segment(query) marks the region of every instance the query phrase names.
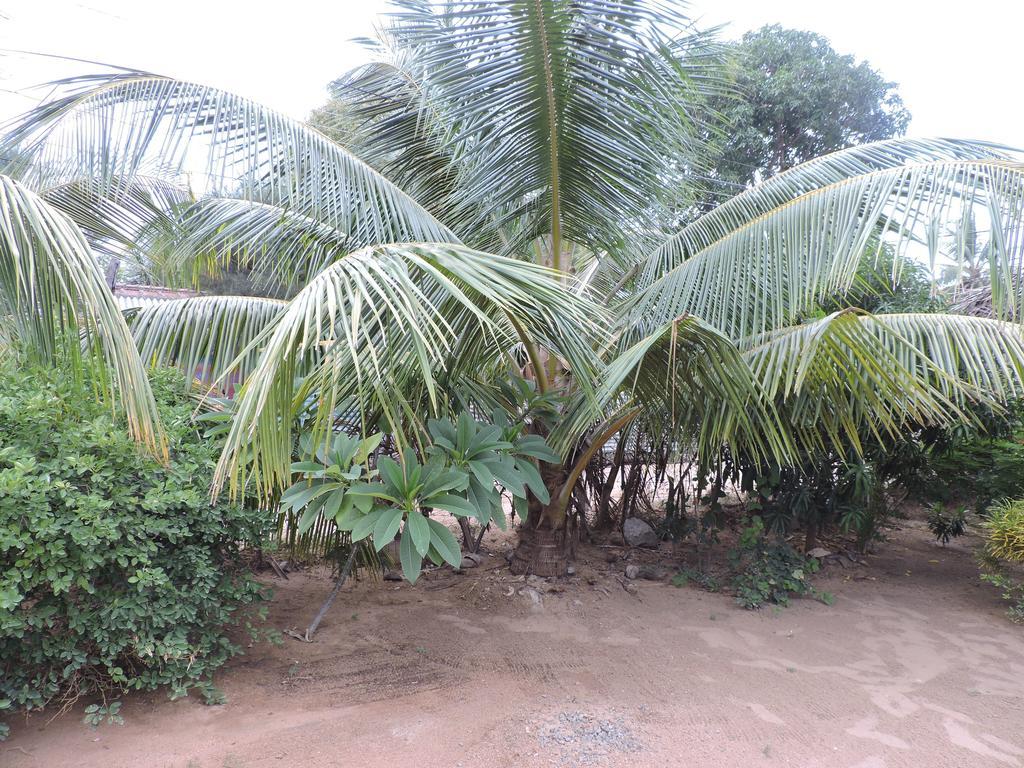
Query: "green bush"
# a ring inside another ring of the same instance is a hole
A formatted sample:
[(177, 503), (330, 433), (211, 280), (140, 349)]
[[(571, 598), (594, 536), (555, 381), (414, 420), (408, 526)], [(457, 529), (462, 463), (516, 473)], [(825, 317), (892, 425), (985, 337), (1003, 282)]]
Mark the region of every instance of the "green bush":
[(986, 538), (981, 558), (982, 579), (999, 589), (1004, 600), (1010, 603), (1008, 614), (1014, 622), (1024, 622), (1024, 580), (1019, 577), (1019, 570), (1013, 571), (1014, 565), (1024, 563), (1024, 499), (1001, 501), (991, 507), (987, 518), (982, 524)]
[(787, 606), (791, 595), (812, 595), (830, 604), (832, 597), (827, 593), (818, 593), (810, 582), (810, 576), (818, 570), (818, 561), (797, 552), (785, 542), (770, 543), (764, 535), (764, 524), (760, 517), (755, 516), (748, 527), (743, 530), (737, 547), (730, 551), (730, 559), (735, 572), (733, 583), (737, 603), (745, 608), (756, 609), (767, 603)]
[(46, 369), (18, 370), (8, 363), (0, 368), (0, 710), (38, 709), (55, 700), (65, 702), (82, 695), (117, 696), (121, 691), (169, 686), (172, 697), (186, 694), (190, 687), (213, 693), (209, 675), (238, 649), (225, 634), (227, 627), (258, 614), (265, 591), (244, 568), (244, 548), (258, 546), (267, 524), (265, 516), (225, 502), (212, 505), (207, 497), (217, 451), (197, 433), (178, 373), (155, 372), (153, 385), (169, 440), (171, 461), (165, 466), (143, 455), (106, 408), (96, 403), (89, 385)]
[(1005, 500), (994, 505), (990, 510), (987, 519), (981, 524), (986, 533), (985, 553), (996, 559), (1014, 562), (1024, 562), (1024, 499), (1012, 501)]

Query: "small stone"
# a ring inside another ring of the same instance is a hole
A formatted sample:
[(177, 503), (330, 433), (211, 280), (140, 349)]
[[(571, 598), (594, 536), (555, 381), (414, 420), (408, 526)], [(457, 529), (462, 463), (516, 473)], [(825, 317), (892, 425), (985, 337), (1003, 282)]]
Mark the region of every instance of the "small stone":
[(535, 589), (531, 587), (524, 587), (519, 590), (518, 594), (527, 598), (531, 604), (531, 608), (535, 610), (543, 608), (543, 599), (540, 593)]
[(658, 566), (644, 565), (631, 565), (626, 568), (625, 576), (631, 579), (643, 579), (653, 581), (660, 581), (666, 578), (668, 574), (667, 569)]
[(394, 569), (390, 569), (385, 572), (384, 577), (383, 577), (385, 581), (402, 581), (403, 577), (400, 571)]
[(566, 571), (566, 576), (574, 576), (576, 573), (576, 567), (572, 564), (568, 564)]
[(635, 596), (639, 594), (639, 589), (637, 585), (631, 582), (625, 582), (623, 585), (624, 590), (628, 593)]
[(633, 517), (625, 520), (623, 527), (623, 535), (627, 544), (634, 547), (657, 547), (660, 542), (656, 533), (650, 525), (641, 519)]
[(816, 547), (806, 552), (807, 556), (816, 558), (817, 559), (821, 559), (830, 556), (832, 553), (828, 550), (821, 547)]
[(463, 557), (459, 567), (460, 569), (476, 568), (479, 564), (478, 560), (475, 559), (468, 554)]

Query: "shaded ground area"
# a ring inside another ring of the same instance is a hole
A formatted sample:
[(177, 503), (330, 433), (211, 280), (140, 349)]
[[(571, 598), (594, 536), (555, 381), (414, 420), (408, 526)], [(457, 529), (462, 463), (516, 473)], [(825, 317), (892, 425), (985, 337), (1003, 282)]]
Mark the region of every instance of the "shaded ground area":
[[(81, 724), (81, 707), (47, 725), (41, 716), (15, 723), (11, 740), (0, 746), (0, 764), (12, 768), (100, 767), (260, 768), (268, 766), (604, 766), (838, 766), (849, 768), (1024, 766), (1024, 630), (1006, 620), (994, 589), (979, 584), (969, 538), (942, 550), (912, 521), (863, 566), (829, 566), (816, 582), (837, 598), (832, 606), (804, 599), (783, 610), (742, 611), (726, 595), (646, 581), (636, 582), (635, 594), (623, 588), (620, 549), (584, 548), (575, 578), (529, 586), (511, 577), (499, 553), (461, 577), (449, 571), (430, 573), (416, 585), (360, 582), (344, 590), (311, 645), (286, 638), (280, 647), (258, 646), (236, 660), (217, 679), (228, 699), (226, 706), (205, 707), (196, 698), (170, 703), (162, 693), (124, 699), (125, 725), (92, 730)], [(278, 585), (271, 621), (279, 628), (304, 627), (330, 586), (326, 575), (295, 575)]]

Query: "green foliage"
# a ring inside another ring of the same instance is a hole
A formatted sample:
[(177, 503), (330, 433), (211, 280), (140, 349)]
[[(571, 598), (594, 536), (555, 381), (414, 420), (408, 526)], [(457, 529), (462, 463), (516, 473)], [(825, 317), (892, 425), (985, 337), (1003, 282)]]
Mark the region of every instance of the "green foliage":
[(819, 567), (815, 559), (803, 556), (784, 542), (770, 542), (766, 539), (764, 524), (760, 517), (755, 516), (742, 532), (737, 548), (730, 551), (730, 559), (736, 572), (733, 581), (737, 603), (745, 608), (756, 609), (767, 603), (787, 606), (791, 595), (814, 595), (828, 603), (831, 598), (826, 593), (819, 594), (811, 584), (809, 578)]
[(722, 589), (719, 581), (711, 574), (699, 570), (684, 568), (673, 576), (670, 583), (674, 586), (679, 587), (683, 587), (693, 582), (708, 592), (718, 592)]
[(906, 256), (897, 256), (892, 246), (872, 240), (861, 258), (850, 289), (841, 294), (828, 297), (820, 302), (823, 313), (829, 313), (848, 307), (854, 307), (873, 313), (939, 312), (947, 308), (944, 299), (935, 295), (931, 278), (923, 265)]
[(953, 538), (961, 536), (966, 532), (965, 523), (966, 507), (961, 507), (954, 512), (948, 511), (942, 503), (936, 503), (929, 511), (927, 523), (930, 530), (944, 546)]
[(986, 538), (981, 558), (982, 580), (998, 588), (1004, 600), (1010, 603), (1008, 614), (1014, 622), (1024, 622), (1024, 581), (1011, 564), (1024, 563), (1024, 499), (1001, 501), (993, 506), (987, 518), (982, 524)]
[(981, 579), (985, 582), (991, 584), (1001, 591), (1001, 597), (1011, 605), (1006, 612), (1010, 619), (1016, 623), (1024, 623), (1024, 580), (1008, 574), (996, 564), (984, 564)]
[(506, 526), (499, 487), (512, 494), (519, 515), (525, 520), (527, 513), (527, 488), (544, 505), (551, 500), (534, 460), (557, 462), (561, 459), (538, 434), (523, 434), (523, 424), (510, 424), (502, 412), (494, 412), (492, 425), (476, 423), (468, 413), (464, 412), (459, 415), (456, 425), (446, 421), (431, 420), (428, 425), (433, 444), (428, 450), (428, 454), (441, 457), (452, 467), (466, 474), (468, 482), (465, 492), (466, 499), (477, 512), (474, 516), (480, 525), (486, 525), (492, 518), (502, 530)]
[(929, 496), (943, 500), (967, 498), (973, 499), (978, 513), (985, 513), (998, 499), (1024, 497), (1024, 434), (1019, 433), (1008, 437), (990, 437), (975, 430), (961, 430), (943, 436), (932, 452), (929, 464), (931, 483), (921, 490)]
[(87, 725), (93, 728), (97, 728), (105, 722), (111, 725), (124, 725), (124, 718), (119, 714), (122, 704), (120, 701), (115, 701), (108, 704), (93, 704), (89, 705), (85, 708), (83, 722)]
[(293, 462), (291, 470), (302, 478), (283, 493), (280, 502), (281, 511), (285, 513), (290, 511), (301, 512), (297, 520), (297, 529), (300, 534), (306, 533), (321, 515), (336, 523), (348, 517), (355, 507), (364, 513), (371, 511), (372, 503), (367, 497), (349, 493), (354, 484), (367, 481), (376, 476), (376, 470), (367, 469), (369, 457), (381, 443), (383, 435), (378, 433), (361, 440), (342, 433), (334, 435), (329, 445), (313, 446), (312, 436), (305, 432), (300, 438), (300, 455), (311, 456), (316, 460)]
[(439, 566), (443, 561), (457, 567), (461, 562), (461, 548), (447, 527), (425, 516), (432, 510), (442, 510), (461, 518), (473, 518), (481, 527), (493, 522), (504, 530), (508, 524), (502, 505), (502, 491), (510, 493), (524, 515), (528, 488), (544, 504), (550, 497), (534, 461), (559, 459), (540, 436), (523, 433), (523, 424), (510, 424), (502, 412), (495, 412), (493, 425), (478, 422), (467, 412), (462, 412), (455, 421), (431, 419), (427, 425), (431, 442), (425, 450), (425, 461), (409, 447), (396, 459), (384, 455), (376, 459), (376, 468), (369, 468), (371, 456), (381, 444), (384, 435), (377, 434), (362, 440), (342, 434), (334, 436), (330, 449), (315, 450), (307, 438), (303, 450), (318, 460), (293, 463), (291, 470), (301, 476), (281, 497), (283, 511), (301, 512), (297, 527), (302, 533), (319, 520), (326, 520), (340, 531), (349, 533), (352, 542), (370, 541), (377, 553), (400, 534), (399, 553), (403, 573), (412, 583), (418, 579), (424, 556)]
[[(20, 370), (0, 364), (0, 684), (0, 709), (40, 709), (50, 701), (125, 691), (169, 686), (172, 697), (185, 695), (190, 688), (206, 689), (211, 674), (238, 650), (224, 630), (258, 609), (266, 590), (249, 576), (243, 562), (244, 548), (258, 546), (268, 521), (265, 516), (232, 504), (210, 503), (208, 494), (217, 452), (196, 431), (178, 372), (154, 372), (152, 383), (170, 446), (170, 460), (165, 466), (144, 455), (119, 423), (91, 396), (90, 385), (51, 369)], [(118, 714), (107, 708), (102, 716)]]
[(1002, 560), (1013, 562), (1024, 562), (1024, 498), (1012, 501), (1005, 500), (993, 506), (982, 524), (986, 534), (985, 550), (987, 555)]
[(896, 91), (896, 84), (888, 82), (865, 62), (857, 63), (852, 56), (839, 55), (823, 36), (773, 25), (748, 33), (734, 46), (736, 85), (741, 97), (712, 101), (730, 124), (717, 166), (721, 177), (743, 185), (821, 155), (847, 147), (901, 135), (911, 119)]

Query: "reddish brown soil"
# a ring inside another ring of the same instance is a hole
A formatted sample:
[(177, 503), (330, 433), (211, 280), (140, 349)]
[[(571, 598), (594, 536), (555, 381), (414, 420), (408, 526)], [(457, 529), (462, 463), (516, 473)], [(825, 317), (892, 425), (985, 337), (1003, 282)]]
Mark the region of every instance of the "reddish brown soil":
[[(0, 745), (0, 764), (7, 768), (114, 767), (233, 768), (351, 766), (608, 766), (838, 766), (852, 768), (1024, 766), (1024, 629), (1007, 622), (995, 591), (979, 583), (969, 541), (938, 548), (918, 525), (910, 524), (863, 566), (826, 568), (817, 583), (835, 594), (834, 606), (801, 599), (787, 609), (743, 611), (726, 595), (644, 581), (634, 596), (620, 584), (623, 562), (606, 563), (607, 548), (583, 550), (578, 577), (564, 581), (537, 605), (509, 575), (500, 555), (462, 576), (447, 572), (430, 573), (416, 585), (361, 582), (345, 588), (311, 645), (285, 638), (283, 646), (257, 646), (230, 664), (217, 680), (229, 700), (225, 706), (205, 707), (195, 697), (171, 703), (161, 693), (125, 697), (123, 725), (88, 729), (79, 708), (47, 725), (43, 716), (16, 723), (11, 740)], [(280, 628), (305, 626), (330, 586), (326, 574), (278, 581), (271, 623)]]

